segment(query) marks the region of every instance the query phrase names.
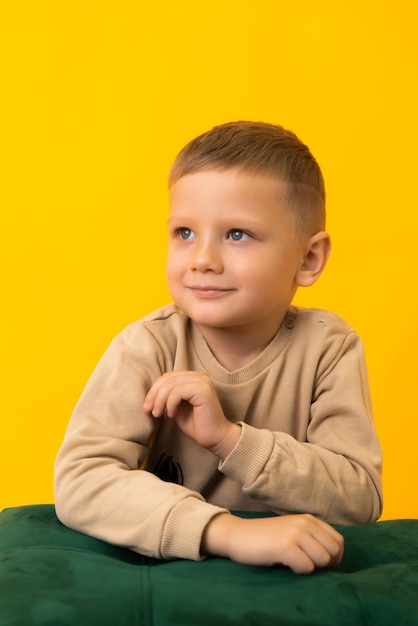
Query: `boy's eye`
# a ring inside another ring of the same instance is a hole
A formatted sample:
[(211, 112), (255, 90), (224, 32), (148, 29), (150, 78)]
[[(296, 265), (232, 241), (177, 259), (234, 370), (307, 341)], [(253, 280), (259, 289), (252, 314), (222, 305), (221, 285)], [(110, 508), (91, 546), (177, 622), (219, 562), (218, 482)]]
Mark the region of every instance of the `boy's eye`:
[(182, 228), (178, 228), (176, 232), (180, 239), (185, 240), (191, 239), (195, 237), (195, 233), (190, 229), (185, 227), (180, 227)]
[(233, 241), (240, 241), (248, 239), (249, 237), (248, 233), (242, 230), (238, 229), (233, 229), (228, 232), (228, 238), (232, 240)]

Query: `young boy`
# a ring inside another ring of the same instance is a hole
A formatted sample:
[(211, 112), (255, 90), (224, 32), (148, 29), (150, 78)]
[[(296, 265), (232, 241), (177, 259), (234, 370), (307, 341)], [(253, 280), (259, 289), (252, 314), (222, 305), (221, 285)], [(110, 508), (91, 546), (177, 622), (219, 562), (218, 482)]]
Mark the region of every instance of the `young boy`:
[[(113, 341), (92, 376), (74, 412), (56, 463), (56, 511), (64, 525), (153, 557), (198, 559), (217, 554), (245, 564), (286, 565), (301, 574), (339, 563), (343, 553), (342, 537), (329, 524), (371, 523), (381, 514), (381, 453), (373, 422), (362, 344), (356, 333), (335, 314), (290, 305), (298, 286), (313, 285), (325, 267), (330, 249), (330, 237), (325, 231), (325, 194), (321, 171), (309, 150), (292, 132), (265, 123), (237, 122), (219, 126), (190, 142), (179, 154), (170, 173), (170, 203), (167, 279), (174, 303), (130, 325)], [(247, 520), (230, 514), (231, 510), (272, 512), (278, 515)]]

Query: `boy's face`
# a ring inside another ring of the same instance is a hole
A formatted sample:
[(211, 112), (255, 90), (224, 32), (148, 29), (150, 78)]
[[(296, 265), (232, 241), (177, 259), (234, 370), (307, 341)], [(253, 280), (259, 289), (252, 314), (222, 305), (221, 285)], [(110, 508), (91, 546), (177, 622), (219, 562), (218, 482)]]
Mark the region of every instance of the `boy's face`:
[(297, 288), (296, 273), (303, 259), (305, 242), (294, 236), (288, 211), (285, 205), (279, 182), (271, 177), (247, 174), (235, 169), (221, 171), (207, 170), (184, 176), (172, 185), (170, 192), (169, 242), (167, 264), (168, 285), (174, 301), (180, 309), (203, 329), (228, 328), (257, 334), (257, 330), (276, 332)]

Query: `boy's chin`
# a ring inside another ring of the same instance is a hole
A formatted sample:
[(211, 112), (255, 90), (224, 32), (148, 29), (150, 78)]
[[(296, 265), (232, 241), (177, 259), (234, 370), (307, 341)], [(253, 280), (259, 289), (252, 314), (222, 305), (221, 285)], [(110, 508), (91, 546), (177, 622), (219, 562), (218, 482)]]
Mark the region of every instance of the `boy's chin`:
[(238, 316), (227, 316), (189, 315), (190, 319), (199, 327), (216, 330), (228, 330), (232, 331), (241, 329), (246, 327), (245, 321)]

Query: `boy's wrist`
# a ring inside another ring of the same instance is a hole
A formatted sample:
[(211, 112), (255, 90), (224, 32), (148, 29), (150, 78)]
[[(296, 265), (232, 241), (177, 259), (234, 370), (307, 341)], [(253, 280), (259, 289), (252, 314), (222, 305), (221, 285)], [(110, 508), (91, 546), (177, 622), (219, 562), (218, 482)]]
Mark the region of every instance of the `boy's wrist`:
[(229, 549), (228, 551), (230, 533), (237, 518), (228, 513), (220, 513), (211, 519), (206, 526), (202, 536), (201, 547), (201, 556), (216, 556), (228, 558), (229, 556)]
[(242, 427), (238, 424), (234, 424), (230, 423), (228, 428), (226, 431), (224, 436), (220, 442), (214, 446), (210, 447), (210, 451), (218, 457), (222, 461), (224, 461), (228, 455), (232, 452), (239, 440), (241, 436), (242, 431)]

